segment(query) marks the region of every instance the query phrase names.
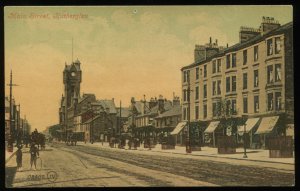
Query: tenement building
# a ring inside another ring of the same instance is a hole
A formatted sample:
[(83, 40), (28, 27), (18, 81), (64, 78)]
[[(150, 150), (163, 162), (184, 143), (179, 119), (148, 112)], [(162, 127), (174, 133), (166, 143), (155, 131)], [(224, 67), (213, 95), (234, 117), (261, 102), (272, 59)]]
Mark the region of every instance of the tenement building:
[(241, 27), (239, 32), (240, 42), (230, 47), (219, 47), (217, 40), (213, 43), (210, 37), (210, 43), (201, 46), (196, 45), (194, 53), (194, 63), (185, 66), (181, 69), (182, 73), (182, 95), (183, 99), (182, 116), (183, 122), (197, 123), (202, 136), (198, 136), (205, 144), (216, 146), (219, 136), (234, 136), (239, 143), (244, 132), (247, 133), (246, 143), (248, 147), (263, 148), (267, 147), (267, 139), (271, 136), (285, 135), (288, 130), (294, 126), (294, 105), (293, 50), (293, 22), (281, 25), (273, 18), (263, 16), (260, 28)]

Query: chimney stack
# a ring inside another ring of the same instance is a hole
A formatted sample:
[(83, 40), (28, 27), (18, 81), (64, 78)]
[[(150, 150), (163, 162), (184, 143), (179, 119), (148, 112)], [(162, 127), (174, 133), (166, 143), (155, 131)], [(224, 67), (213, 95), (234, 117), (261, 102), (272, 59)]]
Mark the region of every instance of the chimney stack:
[(212, 44), (212, 37), (210, 37), (210, 44)]
[(159, 95), (158, 104), (158, 109), (161, 114), (164, 110), (164, 100), (162, 95)]

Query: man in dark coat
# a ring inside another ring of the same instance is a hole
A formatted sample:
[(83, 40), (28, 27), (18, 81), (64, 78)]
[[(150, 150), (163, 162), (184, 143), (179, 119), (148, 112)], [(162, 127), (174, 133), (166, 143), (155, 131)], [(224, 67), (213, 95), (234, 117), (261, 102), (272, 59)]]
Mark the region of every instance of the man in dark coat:
[(22, 168), (22, 149), (21, 151), (22, 147), (21, 145), (18, 145), (18, 150), (16, 151), (16, 155), (17, 169), (18, 170)]
[(35, 167), (35, 171), (36, 169), (36, 163), (37, 159), (39, 156), (39, 151), (36, 145), (34, 144), (36, 143), (32, 143), (30, 150), (31, 160), (30, 158), (31, 170), (32, 168), (33, 163)]

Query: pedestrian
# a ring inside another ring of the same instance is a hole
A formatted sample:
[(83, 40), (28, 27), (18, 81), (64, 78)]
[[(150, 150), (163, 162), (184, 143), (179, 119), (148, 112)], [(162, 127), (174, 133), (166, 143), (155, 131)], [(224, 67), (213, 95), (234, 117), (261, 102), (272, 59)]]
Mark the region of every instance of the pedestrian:
[(39, 158), (39, 153), (38, 149), (35, 144), (36, 143), (32, 143), (30, 150), (31, 160), (30, 158), (31, 170), (32, 168), (33, 163), (35, 167), (35, 171), (36, 169), (36, 163), (38, 156)]
[(18, 145), (18, 150), (16, 152), (16, 158), (17, 166), (17, 170), (21, 170), (22, 168), (22, 152), (21, 148), (22, 150), (22, 145)]

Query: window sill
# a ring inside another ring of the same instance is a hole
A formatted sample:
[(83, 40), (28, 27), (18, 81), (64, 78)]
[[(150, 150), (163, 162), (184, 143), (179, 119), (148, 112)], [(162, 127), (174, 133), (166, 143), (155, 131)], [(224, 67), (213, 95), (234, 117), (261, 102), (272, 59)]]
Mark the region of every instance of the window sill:
[(229, 69), (225, 71), (225, 74), (233, 72), (237, 72), (236, 66), (235, 68), (229, 68)]
[(243, 95), (244, 94), (247, 94), (249, 92), (247, 91), (249, 90), (246, 89), (242, 90)]
[(236, 96), (237, 94), (237, 92), (227, 92), (225, 96)]
[(220, 73), (214, 73), (216, 74), (212, 74), (212, 78), (218, 77), (222, 77), (222, 74)]
[(242, 70), (248, 69), (248, 66), (242, 66)]
[(276, 82), (274, 82), (266, 84), (266, 88), (265, 86), (266, 89), (273, 88), (282, 87), (282, 82), (280, 81)]
[(281, 59), (282, 57), (283, 56), (279, 53), (280, 54), (274, 54), (267, 56), (265, 60), (266, 62), (272, 60), (277, 59)]

